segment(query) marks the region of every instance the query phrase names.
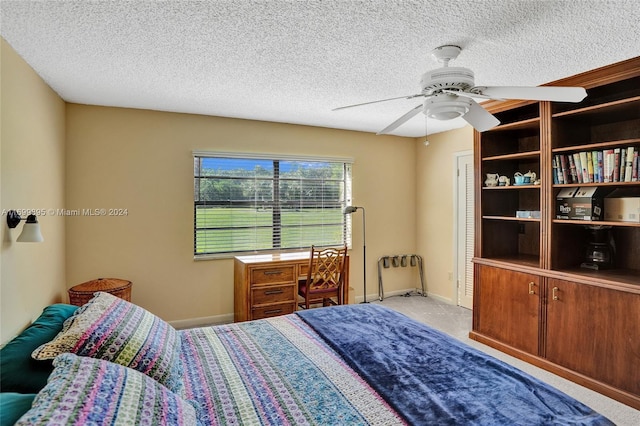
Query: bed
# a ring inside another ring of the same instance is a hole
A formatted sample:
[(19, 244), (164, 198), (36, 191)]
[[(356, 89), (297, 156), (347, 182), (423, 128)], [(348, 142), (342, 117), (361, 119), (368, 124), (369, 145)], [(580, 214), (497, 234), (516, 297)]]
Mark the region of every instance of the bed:
[[(106, 293), (99, 293), (86, 305), (70, 314), (53, 339), (46, 335), (30, 354), (30, 364), (49, 363), (46, 382), (31, 388), (7, 389), (7, 381), (2, 378), (2, 394), (27, 395), (31, 404), (14, 404), (27, 412), (13, 414), (20, 424), (100, 424), (303, 425), (307, 424), (330, 425), (460, 424), (469, 425), (539, 424), (610, 425), (610, 421), (583, 404), (519, 370), (390, 309), (374, 304), (349, 305), (312, 309), (269, 319), (178, 331), (148, 311)], [(7, 367), (1, 353), (3, 377)]]

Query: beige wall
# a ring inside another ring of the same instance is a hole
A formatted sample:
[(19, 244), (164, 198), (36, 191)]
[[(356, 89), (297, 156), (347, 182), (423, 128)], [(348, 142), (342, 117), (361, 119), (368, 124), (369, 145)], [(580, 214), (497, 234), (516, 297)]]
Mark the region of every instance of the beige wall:
[[(230, 318), (233, 311), (233, 263), (230, 259), (193, 261), (193, 183), (192, 150), (225, 151), (354, 157), (353, 176), (353, 204), (365, 206), (367, 225), (367, 297), (377, 297), (377, 258), (383, 255), (415, 252), (415, 144), (413, 139), (330, 129), (194, 115), (69, 104), (67, 108), (67, 209), (126, 208), (129, 215), (121, 217), (67, 217), (67, 274), (69, 286), (99, 277), (117, 277), (133, 281), (132, 300), (170, 321), (222, 316), (221, 320)], [(357, 296), (362, 296), (362, 229), (360, 211), (354, 214), (354, 234), (351, 269), (351, 283)], [(387, 292), (414, 287), (415, 276), (407, 269), (394, 271), (394, 279), (384, 280)]]
[[(61, 209), (127, 208), (128, 216), (114, 217), (44, 215), (39, 217), (46, 242), (39, 244), (15, 243), (19, 230), (7, 230), (3, 215), (1, 263), (2, 343), (24, 327), (50, 303), (67, 301), (66, 288), (97, 277), (127, 278), (134, 282), (133, 301), (153, 311), (167, 320), (197, 324), (199, 320), (230, 320), (233, 309), (233, 274), (232, 259), (193, 261), (192, 150), (228, 151), (354, 157), (353, 205), (365, 206), (367, 223), (367, 292), (369, 301), (377, 297), (377, 261), (380, 256), (417, 253), (424, 257), (427, 289), (431, 295), (453, 301), (453, 287), (448, 275), (453, 269), (453, 154), (472, 148), (472, 132), (470, 128), (429, 136), (431, 145), (425, 148), (420, 140), (330, 129), (173, 113), (65, 104), (3, 40), (2, 45), (1, 151), (2, 171), (0, 176), (2, 209), (18, 208)], [(382, 271), (387, 296), (420, 286), (416, 268), (394, 268)], [(351, 281), (359, 301), (362, 297), (363, 258), (361, 212), (355, 212)]]
[(471, 151), (473, 147), (473, 129), (470, 125), (463, 128), (428, 136), (429, 146), (423, 146), (423, 138), (416, 142), (417, 149), (416, 188), (416, 222), (417, 249), (425, 259), (425, 271), (428, 293), (451, 303), (456, 303), (453, 283), (450, 275), (454, 270), (454, 186), (455, 154), (464, 151)]
[(2, 241), (0, 279), (1, 329), (0, 342), (5, 342), (36, 318), (47, 304), (63, 301), (65, 293), (65, 218), (46, 215), (38, 215), (45, 241), (41, 243), (15, 243), (24, 222), (11, 231), (6, 224), (6, 209), (43, 209), (64, 207), (65, 153), (65, 104), (15, 52), (2, 38), (0, 47), (1, 63), (1, 114), (0, 118), (1, 170), (1, 198), (0, 203), (2, 211), (0, 230)]

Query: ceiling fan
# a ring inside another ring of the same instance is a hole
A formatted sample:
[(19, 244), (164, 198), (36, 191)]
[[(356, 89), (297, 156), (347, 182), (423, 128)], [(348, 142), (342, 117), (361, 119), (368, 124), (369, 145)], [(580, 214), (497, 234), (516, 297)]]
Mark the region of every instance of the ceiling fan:
[(501, 100), (512, 99), (564, 102), (579, 102), (585, 98), (587, 94), (585, 89), (581, 87), (546, 86), (542, 87), (502, 86), (475, 86), (473, 70), (462, 67), (449, 67), (449, 62), (457, 58), (461, 51), (460, 47), (452, 45), (444, 45), (432, 50), (432, 56), (444, 65), (439, 68), (424, 73), (421, 80), (421, 93), (362, 103), (335, 108), (334, 111), (382, 102), (401, 99), (425, 98), (423, 103), (419, 104), (376, 134), (384, 134), (389, 133), (422, 111), (428, 117), (439, 120), (448, 120), (461, 117), (480, 132), (488, 130), (498, 125), (500, 121), (476, 102), (473, 98)]

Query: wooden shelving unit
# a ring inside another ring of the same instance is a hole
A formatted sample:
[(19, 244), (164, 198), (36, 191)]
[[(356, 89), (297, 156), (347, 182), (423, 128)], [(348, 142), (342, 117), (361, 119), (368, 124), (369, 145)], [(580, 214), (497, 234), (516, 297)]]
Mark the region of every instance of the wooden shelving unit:
[[(564, 187), (602, 187), (608, 190), (623, 188), (640, 188), (640, 182), (617, 182), (553, 184), (553, 160), (556, 155), (629, 147), (640, 149), (640, 57), (555, 82), (550, 85), (586, 87), (589, 96), (579, 104), (517, 101), (489, 102), (483, 105), (502, 122), (498, 127), (474, 136), (476, 218), (473, 329), (469, 336), (632, 406), (640, 410), (640, 223), (602, 221), (562, 220), (555, 217), (555, 199)], [(596, 271), (582, 268), (589, 232), (586, 225), (607, 225), (617, 245), (612, 268)], [(483, 184), (487, 174), (497, 173), (513, 178), (514, 173), (533, 171), (541, 180), (540, 184), (502, 187), (487, 187)], [(517, 218), (517, 210), (540, 211), (540, 218)]]

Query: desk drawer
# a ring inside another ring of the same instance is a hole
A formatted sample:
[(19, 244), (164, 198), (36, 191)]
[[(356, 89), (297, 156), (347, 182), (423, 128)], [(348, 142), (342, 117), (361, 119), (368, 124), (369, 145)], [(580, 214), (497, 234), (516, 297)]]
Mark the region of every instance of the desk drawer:
[(250, 284), (253, 285), (267, 284), (288, 283), (295, 283), (296, 281), (295, 271), (296, 269), (295, 265), (282, 265), (278, 266), (274, 266), (263, 268), (252, 268), (250, 274)]
[(294, 313), (295, 309), (295, 303), (289, 304), (283, 304), (273, 305), (257, 308), (252, 309), (252, 320), (266, 318), (288, 314)]
[(294, 303), (296, 300), (296, 286), (292, 285), (283, 285), (281, 286), (272, 286), (266, 287), (260, 286), (252, 288), (252, 305), (254, 306), (273, 303), (290, 302)]

